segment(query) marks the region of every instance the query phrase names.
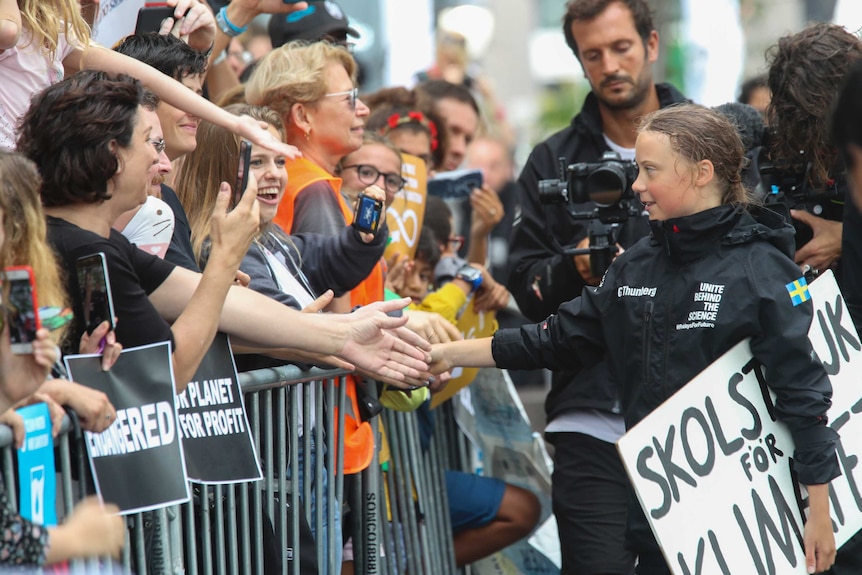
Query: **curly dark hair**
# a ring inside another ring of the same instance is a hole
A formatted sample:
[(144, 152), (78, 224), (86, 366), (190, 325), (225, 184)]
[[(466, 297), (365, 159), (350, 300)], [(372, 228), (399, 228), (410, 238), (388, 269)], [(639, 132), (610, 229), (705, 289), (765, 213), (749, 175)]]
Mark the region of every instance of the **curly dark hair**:
[(563, 18), (563, 29), (566, 43), (580, 62), (578, 46), (572, 32), (572, 22), (577, 21), (585, 21), (592, 20), (607, 9), (611, 4), (618, 3), (622, 4), (630, 10), (638, 33), (645, 45), (649, 39), (650, 35), (655, 29), (653, 22), (651, 10), (646, 0), (570, 0), (566, 5), (566, 12)]
[(768, 82), (772, 97), (768, 112), (770, 124), (774, 129), (770, 154), (777, 166), (785, 172), (803, 174), (810, 162), (809, 183), (816, 191), (822, 189), (837, 168), (838, 151), (829, 143), (828, 132), (830, 114), (840, 86), (853, 64), (862, 58), (862, 41), (842, 27), (829, 24), (814, 24), (795, 34), (784, 36), (768, 52), (769, 71)]
[(23, 118), (16, 148), (35, 163), (43, 180), (41, 191), (42, 202), (45, 207), (98, 203), (110, 199), (106, 185), (118, 170), (118, 160), (111, 146), (112, 141), (124, 148), (129, 146), (134, 130), (139, 107), (144, 103), (145, 91), (139, 81), (124, 74), (114, 74), (98, 71), (82, 71), (49, 87), (35, 97)]

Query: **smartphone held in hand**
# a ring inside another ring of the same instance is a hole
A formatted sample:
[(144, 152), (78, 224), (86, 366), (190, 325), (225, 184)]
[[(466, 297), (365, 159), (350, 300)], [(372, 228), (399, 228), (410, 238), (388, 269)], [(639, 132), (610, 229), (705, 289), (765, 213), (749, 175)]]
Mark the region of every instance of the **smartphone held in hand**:
[(159, 31), (164, 20), (168, 18), (173, 18), (175, 9), (162, 2), (152, 2), (139, 9), (137, 19), (135, 30), (136, 35)]
[(83, 312), (83, 321), (86, 332), (90, 335), (103, 321), (108, 321), (111, 331), (115, 328), (115, 316), (105, 254), (100, 252), (79, 258), (76, 263), (76, 269)]
[(239, 203), (248, 185), (252, 148), (252, 144), (248, 140), (242, 139), (240, 143), (240, 149), (239, 160), (236, 179), (233, 191), (234, 195), (233, 208)]
[(15, 266), (5, 268), (3, 275), (3, 294), (5, 299), (3, 309), (5, 320), (9, 327), (9, 334), (12, 352), (18, 354), (28, 354), (33, 352), (33, 343), (36, 338), (36, 333), (40, 327), (37, 298), (32, 269), (28, 266)]
[(379, 226), (380, 218), (383, 211), (384, 202), (367, 195), (364, 193), (360, 193), (356, 201), (355, 211), (352, 225), (357, 231), (368, 233), (375, 234)]

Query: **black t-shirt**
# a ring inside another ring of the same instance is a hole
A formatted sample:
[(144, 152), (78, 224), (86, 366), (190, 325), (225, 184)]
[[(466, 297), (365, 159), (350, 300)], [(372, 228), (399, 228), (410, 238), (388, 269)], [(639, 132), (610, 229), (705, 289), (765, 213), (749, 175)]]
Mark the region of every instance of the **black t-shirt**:
[(115, 314), (118, 319), (116, 333), (117, 341), (127, 348), (164, 341), (174, 341), (170, 325), (163, 319), (148, 298), (149, 294), (157, 289), (174, 269), (174, 265), (139, 249), (128, 241), (121, 233), (111, 229), (110, 238), (106, 238), (61, 219), (48, 217), (48, 239), (63, 266), (66, 278), (66, 288), (72, 302), (75, 318), (70, 339), (64, 352), (77, 353), (78, 340), (84, 331), (82, 297), (77, 278), (76, 263), (78, 258), (100, 252), (105, 254)]
[(185, 209), (173, 189), (163, 184), (161, 184), (161, 197), (171, 208), (174, 212), (175, 224), (171, 240), (165, 258), (169, 262), (189, 270), (200, 273), (201, 270), (196, 261), (191, 241), (191, 232)]

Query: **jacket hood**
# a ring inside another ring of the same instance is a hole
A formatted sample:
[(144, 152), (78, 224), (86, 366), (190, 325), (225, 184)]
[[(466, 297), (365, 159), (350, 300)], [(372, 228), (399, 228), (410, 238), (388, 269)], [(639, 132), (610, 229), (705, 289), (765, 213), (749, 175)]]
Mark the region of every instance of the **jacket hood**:
[(680, 263), (687, 263), (698, 259), (707, 252), (716, 250), (721, 246), (737, 245), (757, 241), (768, 241), (791, 259), (795, 253), (794, 228), (785, 217), (778, 213), (762, 206), (755, 206), (747, 209), (739, 205), (723, 205), (693, 215), (661, 221), (654, 220), (649, 222), (652, 232), (651, 243), (661, 246), (672, 259)]

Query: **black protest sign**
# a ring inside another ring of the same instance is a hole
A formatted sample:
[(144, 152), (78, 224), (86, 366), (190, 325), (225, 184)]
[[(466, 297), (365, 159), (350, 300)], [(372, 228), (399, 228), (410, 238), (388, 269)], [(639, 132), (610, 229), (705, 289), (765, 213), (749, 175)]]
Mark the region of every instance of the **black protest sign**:
[(189, 497), (182, 446), (178, 436), (170, 343), (164, 342), (125, 350), (107, 373), (101, 370), (101, 359), (98, 355), (66, 356), (65, 361), (70, 377), (82, 384), (104, 392), (116, 409), (117, 418), (109, 428), (100, 434), (85, 432), (86, 443), (97, 491), (104, 501), (117, 504), (124, 515), (185, 502)]
[[(807, 511), (807, 492), (795, 480), (792, 461), (794, 445), (787, 427), (776, 421), (775, 410), (762, 367), (753, 358), (747, 340), (734, 347), (632, 429), (617, 444), (642, 507), (674, 575), (703, 573), (785, 575), (807, 572), (803, 543), (804, 521)], [(841, 546), (862, 527), (862, 470), (857, 469), (862, 452), (862, 389), (854, 372), (862, 367), (862, 348), (831, 272), (826, 274), (808, 286), (815, 311), (808, 339), (826, 367), (833, 388), (832, 407), (828, 413), (829, 425), (841, 435), (837, 450), (842, 475), (831, 482), (829, 490), (836, 545)]]
[(202, 483), (214, 484), (260, 480), (262, 475), (248, 423), (228, 337), (222, 333), (218, 333), (193, 378), (183, 392), (177, 396), (179, 431), (185, 450), (187, 475), (191, 480)]

